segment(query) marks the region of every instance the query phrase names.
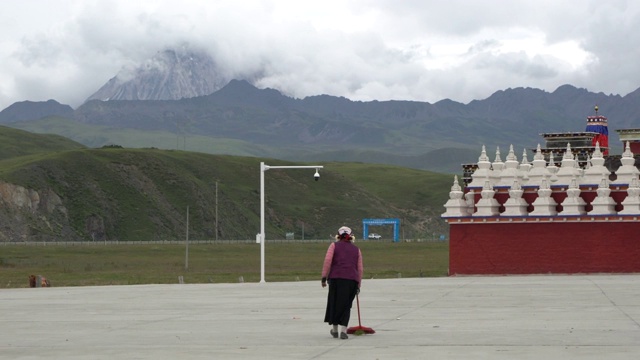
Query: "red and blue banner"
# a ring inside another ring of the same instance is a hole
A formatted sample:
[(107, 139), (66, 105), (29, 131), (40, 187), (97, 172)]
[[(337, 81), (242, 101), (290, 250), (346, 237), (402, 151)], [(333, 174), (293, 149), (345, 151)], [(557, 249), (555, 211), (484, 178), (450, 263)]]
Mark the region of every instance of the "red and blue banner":
[(587, 116), (587, 124), (586, 131), (591, 132), (597, 133), (592, 140), (592, 145), (595, 146), (597, 142), (602, 149), (603, 155), (608, 155), (608, 122), (606, 117), (602, 116)]

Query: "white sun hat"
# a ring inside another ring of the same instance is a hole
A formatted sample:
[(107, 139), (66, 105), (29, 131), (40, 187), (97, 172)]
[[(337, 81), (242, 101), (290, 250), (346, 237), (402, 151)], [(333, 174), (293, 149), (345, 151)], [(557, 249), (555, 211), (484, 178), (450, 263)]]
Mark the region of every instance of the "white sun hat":
[(352, 231), (349, 227), (344, 226), (338, 229), (338, 235), (347, 234), (351, 235)]

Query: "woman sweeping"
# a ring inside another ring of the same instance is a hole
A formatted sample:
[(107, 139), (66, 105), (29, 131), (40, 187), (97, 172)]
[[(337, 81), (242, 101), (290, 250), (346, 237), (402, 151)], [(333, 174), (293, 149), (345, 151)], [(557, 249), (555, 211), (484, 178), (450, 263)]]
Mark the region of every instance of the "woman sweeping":
[(363, 273), (363, 264), (361, 252), (359, 248), (352, 243), (355, 239), (349, 227), (343, 226), (338, 230), (337, 241), (330, 244), (325, 256), (322, 272), (322, 287), (324, 288), (329, 282), (329, 289), (325, 317), (324, 321), (332, 326), (330, 333), (334, 338), (348, 339), (347, 330), (352, 304), (355, 297), (359, 292)]

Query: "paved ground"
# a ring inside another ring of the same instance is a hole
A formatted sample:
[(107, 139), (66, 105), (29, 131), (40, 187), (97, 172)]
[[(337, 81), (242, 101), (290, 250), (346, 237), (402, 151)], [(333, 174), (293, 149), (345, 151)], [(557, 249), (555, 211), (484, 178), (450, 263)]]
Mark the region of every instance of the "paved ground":
[[(329, 326), (322, 323), (326, 291), (318, 282), (122, 286), (22, 289), (0, 289), (0, 359), (376, 359), (637, 359), (640, 353), (640, 275), (575, 275), (557, 276), (463, 277), (377, 280), (364, 280), (360, 298), (363, 325), (376, 329), (376, 335), (352, 336), (347, 340), (333, 339), (329, 334)], [(350, 326), (359, 324), (355, 304)]]

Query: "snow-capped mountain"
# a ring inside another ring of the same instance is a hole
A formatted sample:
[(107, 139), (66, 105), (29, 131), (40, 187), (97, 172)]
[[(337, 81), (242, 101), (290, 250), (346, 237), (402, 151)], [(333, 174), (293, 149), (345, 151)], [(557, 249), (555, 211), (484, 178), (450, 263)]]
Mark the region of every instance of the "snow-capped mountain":
[(204, 51), (197, 50), (184, 46), (177, 49), (166, 49), (157, 53), (154, 57), (136, 67), (124, 68), (97, 91), (86, 100), (96, 99), (105, 101), (110, 100), (175, 100), (200, 96), (211, 94), (221, 88), (231, 80), (223, 76), (212, 56)]

